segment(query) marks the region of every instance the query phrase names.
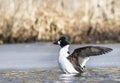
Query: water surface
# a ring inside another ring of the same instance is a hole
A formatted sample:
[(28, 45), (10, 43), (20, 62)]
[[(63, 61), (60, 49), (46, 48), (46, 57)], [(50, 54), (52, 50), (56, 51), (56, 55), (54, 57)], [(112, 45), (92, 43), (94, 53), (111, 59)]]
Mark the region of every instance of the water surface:
[[(87, 64), (86, 63), (86, 68), (84, 73), (80, 75), (63, 74), (59, 69), (57, 62), (58, 57), (58, 53), (60, 49), (61, 48), (57, 46), (52, 44), (53, 43), (31, 43), (29, 44), (9, 44), (1, 45), (0, 48), (0, 83), (120, 83), (120, 44), (116, 44), (100, 45), (97, 46), (104, 46), (109, 47), (113, 49), (113, 51), (107, 54), (100, 56), (91, 57)], [(71, 45), (70, 48), (71, 53), (75, 48), (85, 46), (90, 46), (88, 45)]]

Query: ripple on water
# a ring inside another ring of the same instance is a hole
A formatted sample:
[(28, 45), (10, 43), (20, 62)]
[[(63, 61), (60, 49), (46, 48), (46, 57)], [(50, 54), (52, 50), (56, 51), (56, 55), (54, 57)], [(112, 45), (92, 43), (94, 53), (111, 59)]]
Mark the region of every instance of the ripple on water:
[(37, 83), (107, 83), (105, 82), (110, 83), (120, 83), (120, 68), (89, 68), (82, 74), (76, 74), (78, 75), (72, 74), (63, 74), (59, 69), (43, 70), (27, 71), (14, 71), (4, 72), (0, 72), (0, 83), (34, 83), (32, 82)]

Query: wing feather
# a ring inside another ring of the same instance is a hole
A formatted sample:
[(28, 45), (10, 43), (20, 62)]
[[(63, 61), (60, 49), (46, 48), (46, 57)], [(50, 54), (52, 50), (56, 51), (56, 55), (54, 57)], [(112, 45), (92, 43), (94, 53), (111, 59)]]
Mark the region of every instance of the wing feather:
[(75, 51), (69, 56), (77, 56), (85, 58), (85, 57), (94, 56), (101, 55), (109, 52), (113, 50), (110, 48), (105, 47), (93, 46), (86, 46), (88, 47), (84, 47), (73, 50)]
[(113, 50), (110, 48), (105, 47), (93, 46), (88, 46), (84, 47), (75, 49), (73, 53), (67, 57), (69, 61), (73, 64), (74, 67), (77, 71), (82, 72), (83, 71), (81, 65), (82, 64), (86, 57), (93, 56), (101, 55), (109, 52)]

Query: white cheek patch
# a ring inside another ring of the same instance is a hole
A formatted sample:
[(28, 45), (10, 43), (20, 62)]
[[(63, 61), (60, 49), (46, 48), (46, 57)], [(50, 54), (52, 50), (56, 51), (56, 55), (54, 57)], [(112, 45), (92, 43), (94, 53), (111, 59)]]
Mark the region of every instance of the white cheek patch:
[(60, 41), (58, 41), (59, 46), (60, 45)]

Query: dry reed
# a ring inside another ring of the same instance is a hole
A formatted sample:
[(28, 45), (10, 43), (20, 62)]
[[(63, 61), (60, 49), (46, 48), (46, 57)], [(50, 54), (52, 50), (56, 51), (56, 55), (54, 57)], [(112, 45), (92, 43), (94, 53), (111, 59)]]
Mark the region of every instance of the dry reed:
[(103, 43), (116, 42), (120, 42), (120, 22), (119, 24), (120, 18), (120, 1), (118, 0), (0, 0), (0, 43), (12, 43), (21, 42), (40, 41), (52, 41), (56, 39), (62, 35), (66, 35), (70, 36), (72, 44), (73, 43)]

